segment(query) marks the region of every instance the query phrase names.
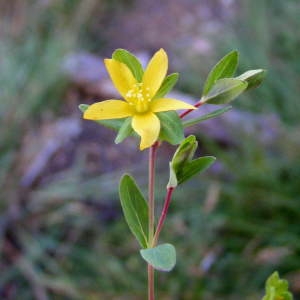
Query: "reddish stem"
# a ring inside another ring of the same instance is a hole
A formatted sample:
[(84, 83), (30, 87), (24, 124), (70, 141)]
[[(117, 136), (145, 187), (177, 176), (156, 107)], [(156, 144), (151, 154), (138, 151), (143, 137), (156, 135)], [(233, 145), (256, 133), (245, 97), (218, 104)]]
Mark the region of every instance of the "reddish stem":
[[(195, 110), (192, 109), (189, 109), (185, 111), (178, 116), (181, 118), (185, 117), (185, 116)], [(203, 102), (199, 102), (201, 101), (197, 102), (194, 106), (198, 108), (199, 107), (203, 105), (205, 103)]]
[(149, 171), (148, 192), (148, 199), (149, 219), (149, 229), (148, 227), (149, 233), (148, 240), (150, 245), (152, 242), (153, 237), (154, 233), (154, 220), (155, 222), (154, 215), (155, 206), (154, 195), (155, 174), (155, 165), (157, 149), (159, 145), (157, 141), (150, 149), (149, 154)]
[[(148, 193), (148, 203), (149, 225), (149, 229), (148, 227), (149, 234), (148, 239), (149, 245), (151, 245), (153, 240), (154, 230), (154, 226), (155, 218), (154, 213), (155, 207), (154, 194), (155, 172), (155, 165), (157, 149), (159, 145), (158, 141), (150, 148), (149, 155), (149, 170)], [(149, 264), (148, 265), (148, 300), (155, 300), (154, 283), (154, 271), (153, 267)]]
[(154, 283), (154, 269), (149, 263), (148, 265), (148, 300), (155, 300)]
[[(154, 192), (155, 170), (156, 152), (161, 143), (157, 142), (150, 148), (149, 155), (149, 176), (148, 187), (149, 187), (148, 191), (149, 203), (148, 202), (149, 208), (149, 233), (148, 240), (149, 244), (154, 248), (157, 243), (158, 239), (166, 218), (172, 195), (174, 188), (172, 187), (168, 188), (163, 208), (158, 224), (157, 228), (154, 235), (154, 226), (155, 218), (154, 213), (155, 209)], [(148, 263), (148, 300), (155, 300), (154, 281), (154, 268)], [(188, 109), (178, 116), (182, 118), (193, 111), (192, 109)], [(199, 107), (205, 103), (199, 101), (193, 106)]]
[(172, 194), (175, 188), (174, 187), (170, 187), (167, 189), (167, 193), (165, 199), (164, 205), (162, 211), (157, 227), (153, 240), (153, 242), (152, 246), (155, 247), (156, 243), (157, 244), (159, 236), (164, 224), (167, 214), (170, 203), (171, 202)]

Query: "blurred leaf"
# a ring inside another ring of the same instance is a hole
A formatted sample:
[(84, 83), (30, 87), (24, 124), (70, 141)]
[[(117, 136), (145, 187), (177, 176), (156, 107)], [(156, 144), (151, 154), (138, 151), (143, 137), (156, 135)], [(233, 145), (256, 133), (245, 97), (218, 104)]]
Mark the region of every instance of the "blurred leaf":
[(153, 248), (144, 249), (140, 250), (140, 253), (143, 259), (152, 266), (156, 269), (160, 271), (171, 271), (174, 267), (176, 263), (176, 251), (173, 245), (169, 244), (165, 243), (167, 244), (162, 244), (157, 246)]
[(262, 300), (292, 300), (293, 298), (292, 294), (289, 292), (288, 288), (288, 284), (287, 280), (281, 279), (280, 278), (278, 272), (275, 272), (267, 279), (265, 288), (266, 292), (266, 293)]
[(235, 78), (237, 79), (245, 81), (248, 83), (247, 90), (258, 87), (262, 82), (264, 79), (266, 75), (266, 70), (262, 69), (259, 69), (255, 70), (250, 70), (242, 74)]
[(114, 51), (112, 55), (112, 58), (121, 62), (128, 66), (128, 67), (131, 71), (138, 82), (141, 82), (142, 80), (143, 74), (144, 72), (141, 64), (137, 58), (131, 53), (128, 51), (124, 49), (118, 49)]
[[(103, 120), (99, 120), (95, 121), (97, 123), (106, 127), (114, 130), (119, 131), (123, 124), (126, 119), (124, 118), (120, 118), (122, 119)], [(89, 106), (90, 105), (85, 104), (81, 104), (80, 103), (79, 108), (82, 112), (86, 111)]]
[(184, 135), (183, 128), (181, 120), (176, 112), (172, 111), (168, 111), (170, 112), (163, 112), (157, 113), (158, 118), (160, 119), (161, 125), (160, 136), (158, 137), (162, 140), (164, 140), (173, 145), (177, 145), (178, 144), (184, 139)]
[(157, 92), (154, 98), (161, 98), (163, 97), (171, 91), (174, 86), (177, 82), (179, 77), (179, 74), (177, 73), (173, 73), (165, 77), (165, 78), (160, 88)]
[(127, 118), (123, 123), (121, 127), (118, 132), (117, 136), (115, 140), (116, 145), (117, 144), (121, 143), (124, 139), (133, 134), (134, 132), (131, 125), (131, 118)]
[(232, 109), (232, 106), (228, 106), (221, 109), (219, 109), (205, 115), (201, 116), (197, 118), (191, 119), (183, 122), (183, 127), (186, 128), (194, 125), (209, 119), (217, 117), (227, 112)]
[(213, 104), (225, 104), (230, 102), (236, 98), (238, 96), (244, 91), (246, 90), (248, 84), (244, 81), (236, 79), (230, 78), (226, 78), (218, 80), (209, 92), (209, 93), (202, 98), (201, 102)]
[(137, 239), (143, 248), (147, 248), (148, 244), (148, 206), (143, 196), (132, 177), (128, 175), (124, 175), (121, 179), (119, 189), (119, 194), (122, 207), (125, 218), (130, 229)]
[(213, 67), (208, 76), (204, 85), (203, 91), (202, 95), (204, 96), (207, 95), (218, 79), (224, 78), (228, 78), (233, 76), (236, 70), (238, 63), (238, 52), (236, 51), (232, 51), (225, 56)]

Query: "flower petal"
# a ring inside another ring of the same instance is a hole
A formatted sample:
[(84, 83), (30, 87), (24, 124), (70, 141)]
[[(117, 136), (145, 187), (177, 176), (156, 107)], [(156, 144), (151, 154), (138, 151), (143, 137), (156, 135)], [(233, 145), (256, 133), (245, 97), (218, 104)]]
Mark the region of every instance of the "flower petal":
[(155, 96), (156, 93), (160, 87), (167, 73), (168, 65), (168, 58), (166, 52), (162, 49), (160, 49), (160, 50), (156, 52), (150, 61), (144, 73), (143, 80), (142, 80), (145, 87), (147, 87), (150, 89), (149, 93), (151, 98)]
[(99, 102), (95, 103), (89, 106), (87, 110), (84, 112), (83, 117), (85, 119), (94, 120), (98, 120), (113, 119), (122, 118), (130, 116), (132, 116), (132, 110), (130, 106), (127, 102), (120, 100), (105, 100), (107, 101)]
[(152, 108), (150, 108), (152, 112), (159, 112), (175, 110), (186, 109), (196, 109), (196, 107), (182, 101), (170, 98), (162, 98), (160, 99), (156, 99), (154, 100), (150, 103), (151, 107)]
[(158, 138), (160, 130), (160, 122), (158, 118), (155, 114), (151, 113), (147, 113), (145, 114), (137, 114), (133, 116), (132, 121), (132, 126), (136, 133), (137, 132), (141, 137), (140, 150), (144, 150), (146, 148), (150, 147), (155, 143)]
[(104, 62), (107, 70), (114, 85), (121, 95), (125, 98), (128, 91), (133, 88), (134, 84), (138, 82), (136, 80), (135, 78), (130, 70), (125, 64), (113, 59), (105, 59)]

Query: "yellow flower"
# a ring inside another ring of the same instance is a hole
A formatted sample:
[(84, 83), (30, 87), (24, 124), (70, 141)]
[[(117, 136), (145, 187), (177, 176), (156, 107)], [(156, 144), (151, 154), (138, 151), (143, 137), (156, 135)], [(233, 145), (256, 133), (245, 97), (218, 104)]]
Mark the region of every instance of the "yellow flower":
[(168, 98), (160, 98), (156, 99), (155, 96), (161, 85), (167, 73), (168, 63), (168, 58), (166, 53), (163, 49), (159, 49), (152, 58), (146, 68), (141, 82), (138, 82), (130, 70), (125, 64), (114, 59), (105, 59), (104, 62), (113, 83), (116, 88), (125, 100), (108, 100), (91, 104), (83, 115), (84, 119), (95, 120), (115, 119), (119, 118), (132, 117), (131, 125), (134, 131), (141, 137), (140, 150), (150, 147), (157, 141), (160, 130), (160, 121), (155, 113), (181, 109), (195, 109), (195, 107), (179, 100)]

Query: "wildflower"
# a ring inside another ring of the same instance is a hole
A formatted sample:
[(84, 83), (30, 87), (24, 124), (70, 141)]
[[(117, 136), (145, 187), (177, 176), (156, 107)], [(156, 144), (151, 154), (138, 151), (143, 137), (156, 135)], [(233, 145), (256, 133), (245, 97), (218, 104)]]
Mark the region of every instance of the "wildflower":
[(95, 120), (115, 119), (120, 118), (132, 117), (131, 124), (134, 131), (141, 137), (140, 150), (150, 147), (157, 141), (160, 130), (160, 121), (155, 113), (181, 109), (195, 109), (195, 107), (182, 101), (170, 98), (154, 98), (167, 74), (168, 62), (168, 58), (166, 53), (162, 48), (154, 54), (144, 72), (141, 82), (138, 82), (126, 64), (114, 59), (105, 59), (104, 63), (114, 85), (125, 100), (117, 100), (113, 99), (95, 103), (91, 105), (84, 113), (84, 119)]

